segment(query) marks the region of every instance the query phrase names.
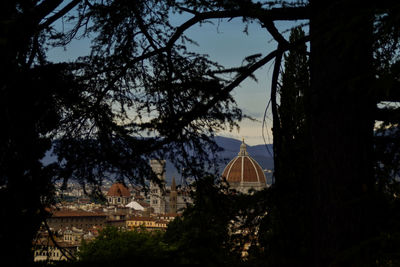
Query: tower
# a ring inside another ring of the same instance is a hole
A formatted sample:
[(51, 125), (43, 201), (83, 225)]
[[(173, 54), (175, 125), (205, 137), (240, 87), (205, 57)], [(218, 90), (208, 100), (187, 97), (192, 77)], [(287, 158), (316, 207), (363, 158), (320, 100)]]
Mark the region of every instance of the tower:
[(174, 178), (173, 176), (170, 190), (169, 203), (169, 212), (172, 213), (177, 213), (177, 193), (176, 189), (175, 176)]
[(161, 185), (161, 187), (158, 183), (151, 181), (150, 184), (150, 206), (154, 211), (154, 213), (164, 213), (166, 212), (165, 189), (165, 160), (161, 160), (154, 159), (150, 160), (150, 165), (153, 171), (156, 175)]

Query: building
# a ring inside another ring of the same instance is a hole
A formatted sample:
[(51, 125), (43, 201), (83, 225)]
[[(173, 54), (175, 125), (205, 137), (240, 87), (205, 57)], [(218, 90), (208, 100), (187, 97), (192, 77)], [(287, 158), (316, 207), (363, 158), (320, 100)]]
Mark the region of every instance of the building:
[(165, 167), (166, 161), (164, 160), (158, 160), (154, 159), (150, 161), (150, 165), (158, 180), (158, 184), (156, 181), (150, 181), (150, 206), (153, 210), (154, 213), (166, 213), (165, 184)]
[(155, 218), (151, 217), (135, 217), (128, 219), (126, 222), (126, 226), (129, 230), (140, 229), (144, 229), (149, 231), (154, 230), (166, 230), (168, 221)]
[(170, 189), (169, 200), (169, 212), (173, 214), (176, 214), (177, 212), (177, 196), (178, 198), (176, 187), (175, 179), (173, 176)]
[(160, 214), (155, 217), (160, 220), (167, 221), (168, 223), (172, 221), (177, 217), (181, 216), (181, 214), (175, 213), (169, 213), (165, 214)]
[(151, 160), (150, 164), (153, 171), (157, 176), (159, 183), (151, 181), (150, 184), (150, 207), (154, 213), (158, 214), (173, 213), (180, 213), (186, 208), (187, 204), (192, 202), (188, 188), (177, 188), (174, 176), (172, 180), (171, 186), (167, 187), (166, 185), (165, 170), (165, 160)]
[(79, 210), (73, 210), (64, 209), (60, 210), (56, 210), (52, 212), (52, 216), (46, 220), (49, 226), (53, 231), (57, 231), (60, 229), (68, 228), (72, 229), (74, 227), (80, 229), (86, 230), (91, 229), (94, 227), (100, 228), (104, 227), (107, 223), (107, 214), (100, 212), (94, 212)]
[(222, 177), (226, 179), (232, 189), (234, 189), (243, 193), (248, 193), (250, 189), (257, 190), (261, 190), (267, 186), (266, 181), (266, 177), (263, 170), (259, 164), (248, 154), (246, 146), (243, 139), (238, 155), (229, 162), (222, 173)]
[(66, 243), (75, 244), (79, 245), (83, 239), (83, 237), (85, 234), (85, 233), (82, 229), (78, 229), (74, 227), (71, 229), (66, 229), (63, 233), (63, 241)]
[(73, 244), (69, 242), (57, 241), (56, 245), (51, 239), (47, 238), (43, 238), (39, 240), (36, 240), (33, 246), (33, 253), (35, 262), (45, 261), (49, 262), (64, 261), (75, 259), (76, 254), (78, 250), (78, 244)]
[(107, 200), (110, 206), (111, 205), (118, 205), (123, 206), (129, 203), (131, 199), (131, 194), (129, 190), (126, 186), (121, 183), (114, 183), (109, 189), (107, 193)]

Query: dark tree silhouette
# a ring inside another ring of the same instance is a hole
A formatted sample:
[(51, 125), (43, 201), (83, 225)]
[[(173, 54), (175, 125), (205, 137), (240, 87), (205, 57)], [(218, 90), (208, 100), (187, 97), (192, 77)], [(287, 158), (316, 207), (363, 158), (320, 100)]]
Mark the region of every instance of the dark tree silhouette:
[(186, 209), (181, 217), (177, 217), (174, 221), (169, 224), (164, 238), (167, 243), (176, 247), (176, 264), (198, 264), (210, 266), (230, 265), (240, 262), (240, 254), (235, 253), (229, 227), (235, 220), (234, 196), (227, 193), (229, 189), (221, 184), (215, 185), (215, 177), (206, 177), (195, 184), (196, 189), (192, 194), (194, 203)]
[(144, 229), (139, 229), (132, 231), (123, 230), (113, 227), (107, 227), (100, 231), (98, 238), (97, 236), (95, 240), (88, 242), (83, 242), (79, 252), (79, 264), (82, 266), (105, 266), (128, 265), (133, 263), (138, 264), (161, 264), (172, 260), (170, 255), (173, 255), (175, 248), (164, 243), (163, 238), (164, 233), (160, 231), (149, 232)]
[(176, 249), (173, 261), (177, 264), (198, 264), (208, 266), (241, 266), (247, 263), (256, 264), (260, 264), (259, 257), (254, 257), (252, 253), (248, 258), (243, 258), (243, 254), (250, 248), (259, 251), (257, 232), (259, 228), (259, 222), (268, 209), (268, 194), (265, 190), (256, 192), (251, 195), (238, 192), (229, 188), (228, 184), (217, 177), (208, 176), (196, 182), (193, 186), (196, 189), (192, 191), (193, 204), (187, 207), (181, 216), (175, 218), (175, 220), (169, 223), (164, 238), (165, 242)]
[(0, 198), (4, 205), (0, 208), (1, 220), (0, 240), (5, 245), (0, 254), (5, 262), (24, 263), (32, 259), (31, 242), (38, 228), (46, 215), (43, 208), (51, 203), (54, 190), (52, 180), (56, 171), (54, 165), (44, 166), (40, 161), (51, 147), (51, 133), (59, 127), (59, 120), (65, 96), (74, 94), (74, 78), (64, 64), (54, 65), (45, 62), (43, 44), (49, 24), (76, 5), (80, 1), (74, 1), (59, 10), (55, 10), (63, 1), (2, 1), (0, 5), (0, 62), (0, 71), (1, 75), (0, 84), (0, 98), (1, 112), (0, 121), (2, 128), (0, 135)]
[[(340, 258), (362, 242), (371, 237), (374, 227), (370, 214), (375, 213), (373, 164), (372, 160), (374, 119), (373, 115), (376, 105), (375, 93), (372, 86), (374, 77), (372, 48), (373, 32), (373, 10), (371, 5), (361, 5), (359, 1), (321, 3), (316, 1), (311, 3), (310, 34), (316, 37), (311, 41), (311, 68), (311, 87), (307, 95), (307, 118), (310, 124), (311, 150), (313, 209), (313, 219), (314, 265), (327, 265)], [(368, 260), (360, 255), (354, 256), (354, 262)], [(348, 258), (344, 261), (353, 261)]]
[[(264, 252), (266, 261), (274, 265), (307, 265), (311, 254), (310, 229), (311, 224), (309, 207), (310, 203), (310, 170), (307, 158), (309, 147), (305, 114), (304, 97), (305, 91), (309, 90), (310, 83), (309, 64), (306, 43), (302, 44), (290, 50), (284, 57), (284, 68), (281, 75), (280, 85), (278, 86), (279, 102), (273, 130), (274, 138), (274, 170), (275, 182), (270, 190), (273, 197), (270, 201), (273, 208), (263, 220), (260, 240), (265, 248)], [(291, 30), (289, 42), (294, 43), (305, 38), (305, 33), (299, 26)]]

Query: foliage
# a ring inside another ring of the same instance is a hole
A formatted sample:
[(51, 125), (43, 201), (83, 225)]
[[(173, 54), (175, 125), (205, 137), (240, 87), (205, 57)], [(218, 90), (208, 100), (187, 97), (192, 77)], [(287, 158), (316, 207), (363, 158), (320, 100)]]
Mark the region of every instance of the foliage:
[(400, 239), (399, 233), (400, 219), (397, 215), (400, 207), (399, 196), (400, 192), (399, 175), (399, 159), (400, 155), (399, 146), (400, 135), (398, 109), (398, 79), (400, 62), (399, 53), (400, 49), (399, 18), (398, 7), (394, 7), (389, 10), (384, 10), (375, 18), (374, 37), (374, 69), (379, 88), (377, 98), (381, 101), (378, 105), (377, 113), (378, 113), (376, 126), (374, 130), (374, 173), (376, 181), (376, 187), (379, 195), (380, 209), (378, 213), (378, 218), (376, 223), (379, 227), (376, 235), (369, 240), (376, 253), (380, 266), (394, 266), (399, 264), (400, 255), (397, 251), (393, 251), (391, 248), (399, 245)]
[(239, 258), (231, 251), (233, 247), (230, 239), (229, 228), (232, 219), (234, 218), (232, 200), (232, 196), (227, 194), (227, 188), (220, 185), (214, 185), (214, 177), (207, 177), (198, 181), (195, 186), (195, 190), (192, 195), (194, 203), (186, 209), (181, 217), (177, 217), (173, 222), (169, 223), (165, 237), (166, 243), (173, 244), (177, 247), (177, 258), (180, 264), (198, 264), (210, 266), (226, 265), (230, 262), (234, 262)]
[[(374, 32), (374, 62), (375, 74), (381, 86), (379, 96), (383, 103), (379, 103), (381, 108), (388, 111), (395, 110), (398, 108), (398, 104), (391, 100), (399, 100), (396, 94), (398, 86), (398, 74), (400, 70), (400, 60), (399, 56), (400, 46), (400, 37), (398, 28), (399, 22), (399, 16), (396, 8), (387, 12), (382, 14), (376, 18), (376, 26)], [(398, 183), (399, 169), (398, 163), (400, 154), (399, 147), (400, 134), (399, 125), (399, 116), (395, 114), (386, 118), (379, 117), (380, 121), (375, 130), (375, 174), (380, 190), (388, 190), (388, 194), (398, 194), (399, 187)]]
[[(304, 97), (305, 91), (309, 90), (310, 78), (306, 44), (302, 43), (288, 52), (284, 59), (284, 69), (281, 75), (281, 82), (279, 88), (280, 102), (277, 119), (279, 128), (274, 129), (274, 155), (275, 163), (274, 169), (275, 183), (270, 190), (271, 197), (269, 205), (273, 207), (260, 224), (260, 244), (264, 249), (263, 254), (266, 262), (275, 265), (285, 265), (306, 264), (311, 248), (308, 242), (310, 233), (310, 217), (309, 212), (306, 208), (308, 199), (307, 193), (310, 189), (309, 178), (309, 172), (305, 158), (307, 154), (307, 130), (305, 118), (305, 108)], [(289, 39), (290, 43), (295, 43), (304, 38), (305, 34), (301, 27), (292, 28)]]
[(178, 264), (197, 264), (209, 266), (215, 266), (240, 265), (246, 262), (242, 255), (245, 244), (249, 243), (257, 247), (257, 232), (260, 220), (265, 214), (267, 199), (265, 191), (257, 192), (250, 195), (243, 194), (229, 188), (227, 184), (210, 176), (200, 180), (194, 185), (193, 198), (193, 204), (188, 207), (181, 216), (177, 218), (169, 224), (165, 235), (165, 241), (169, 244), (173, 244), (177, 249), (176, 259)]
[[(173, 1), (164, 2), (154, 1), (47, 1), (36, 0), (32, 1), (2, 1), (0, 8), (0, 46), (1, 72), (0, 87), (1, 111), (0, 122), (5, 128), (0, 135), (0, 199), (12, 203), (1, 208), (2, 217), (10, 216), (16, 221), (27, 221), (32, 222), (21, 231), (12, 221), (2, 222), (0, 238), (2, 242), (9, 244), (6, 255), (12, 255), (23, 249), (24, 257), (14, 256), (22, 261), (29, 260), (31, 241), (40, 224), (46, 217), (45, 208), (53, 203), (54, 181), (78, 180), (88, 192), (99, 193), (103, 178), (111, 176), (134, 183), (143, 183), (146, 178), (151, 179), (155, 177), (148, 164), (150, 158), (167, 158), (173, 161), (180, 171), (185, 164), (186, 175), (198, 176), (202, 172), (203, 160), (209, 160), (210, 150), (215, 152), (218, 148), (212, 139), (215, 130), (234, 126), (242, 116), (229, 91), (215, 97), (222, 87), (222, 81), (212, 76), (212, 68), (221, 68), (205, 57), (187, 52), (183, 46), (174, 44), (176, 40), (166, 44), (176, 30), (167, 21)], [(46, 48), (66, 45), (81, 33), (96, 35), (91, 54), (75, 62), (54, 64), (46, 60)], [(59, 160), (54, 164), (44, 167), (41, 160), (51, 148)], [(72, 28), (57, 27), (67, 21)]]
[(158, 231), (150, 232), (142, 229), (130, 231), (119, 230), (114, 227), (106, 227), (100, 232), (98, 237), (94, 240), (89, 242), (83, 242), (78, 255), (80, 261), (90, 264), (98, 263), (102, 265), (116, 266), (119, 264), (126, 264), (130, 263), (141, 264), (160, 264), (170, 258), (175, 249), (174, 247), (166, 245), (163, 241), (163, 233)]

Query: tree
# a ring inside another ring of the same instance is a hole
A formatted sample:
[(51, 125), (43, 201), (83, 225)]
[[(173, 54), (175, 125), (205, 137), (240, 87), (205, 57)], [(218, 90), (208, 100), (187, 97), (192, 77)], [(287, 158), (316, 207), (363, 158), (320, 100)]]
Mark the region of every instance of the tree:
[[(59, 1), (8, 1), (2, 2), (1, 14), (2, 64), (1, 73), (2, 124), (7, 126), (1, 137), (2, 156), (1, 199), (5, 201), (12, 199), (15, 206), (2, 207), (2, 215), (12, 215), (17, 221), (32, 221), (32, 228), (25, 228), (26, 232), (20, 232), (14, 224), (4, 222), (1, 240), (10, 245), (4, 255), (14, 255), (22, 245), (25, 257), (11, 257), (23, 261), (29, 258), (31, 239), (45, 216), (44, 208), (52, 203), (53, 182), (58, 181), (78, 180), (83, 186), (90, 185), (94, 191), (99, 190), (104, 175), (116, 175), (120, 181), (126, 179), (136, 183), (144, 183), (145, 178), (151, 179), (155, 177), (148, 165), (148, 160), (154, 157), (171, 159), (180, 170), (185, 165), (185, 174), (201, 177), (202, 161), (209, 160), (208, 150), (216, 151), (217, 147), (211, 138), (215, 131), (227, 127), (235, 127), (242, 116), (229, 92), (258, 68), (273, 58), (274, 54), (243, 67), (232, 82), (226, 82), (217, 75), (223, 71), (222, 67), (203, 56), (188, 52), (180, 40), (191, 41), (183, 36), (184, 31), (193, 25), (206, 19), (245, 16), (247, 11), (236, 12), (234, 5), (224, 11), (217, 5), (207, 3), (203, 8), (197, 3), (146, 1)], [(91, 54), (73, 63), (52, 64), (46, 60), (46, 46), (63, 46), (79, 34), (82, 29), (84, 36), (91, 34), (95, 37)], [(170, 8), (183, 12), (184, 6), (200, 8), (191, 20), (174, 29), (168, 22)], [(44, 167), (40, 160), (55, 143), (53, 151), (58, 157), (58, 163)], [(63, 19), (75, 24), (70, 31), (57, 31), (54, 23)], [(281, 9), (271, 12), (275, 19), (292, 17), (290, 10)]]
[(176, 246), (178, 252), (176, 258), (179, 264), (198, 264), (210, 266), (217, 266), (231, 264), (235, 262), (239, 262), (240, 258), (232, 252), (234, 247), (229, 234), (229, 225), (235, 220), (234, 211), (233, 198), (222, 184), (216, 185), (214, 177), (207, 177), (196, 182), (195, 189), (192, 194), (194, 203), (185, 210), (182, 217), (178, 217), (169, 224), (165, 236), (166, 243)]
[[(309, 204), (310, 178), (310, 168), (306, 159), (309, 146), (305, 115), (304, 94), (310, 87), (309, 66), (306, 43), (304, 43), (288, 51), (284, 58), (284, 69), (281, 75), (281, 80), (278, 90), (280, 98), (280, 103), (277, 109), (277, 121), (273, 130), (274, 136), (274, 169), (275, 183), (270, 190), (273, 197), (270, 204), (274, 207), (263, 220), (261, 234), (261, 243), (264, 248), (265, 260), (274, 265), (307, 265), (312, 250), (310, 240), (311, 225)], [(304, 39), (305, 33), (299, 26), (291, 30), (289, 40), (292, 44)]]
[[(46, 216), (45, 207), (53, 203), (54, 182), (75, 179), (98, 190), (105, 175), (117, 175), (119, 180), (128, 179), (133, 182), (143, 184), (145, 178), (151, 179), (155, 177), (148, 165), (149, 158), (157, 157), (170, 158), (179, 166), (183, 164), (193, 168), (184, 168), (195, 175), (202, 159), (208, 158), (208, 149), (215, 150), (216, 146), (211, 137), (203, 132), (212, 134), (214, 130), (228, 125), (234, 128), (235, 120), (241, 118), (241, 113), (235, 106), (233, 98), (226, 94), (222, 99), (211, 99), (212, 92), (222, 87), (218, 81), (204, 75), (209, 70), (208, 61), (205, 57), (185, 58), (171, 49), (175, 41), (170, 41), (170, 49), (158, 49), (145, 53), (155, 44), (147, 38), (150, 31), (159, 37), (163, 34), (166, 39), (173, 30), (166, 20), (169, 5), (146, 1), (138, 1), (134, 3), (107, 1), (74, 1), (3, 1), (1, 5), (1, 96), (1, 122), (5, 129), (1, 134), (1, 158), (0, 199), (10, 204), (1, 207), (2, 218), (11, 217), (14, 221), (30, 222), (29, 227), (21, 228), (11, 220), (2, 221), (1, 242), (9, 244), (3, 252), (5, 257), (24, 262), (32, 258), (30, 249), (32, 238)], [(89, 21), (97, 23), (88, 31), (100, 33), (91, 55), (75, 63), (52, 64), (46, 60), (45, 48), (49, 45), (65, 45), (84, 27), (89, 25)], [(77, 20), (73, 30), (59, 33), (53, 25), (64, 17)], [(40, 160), (53, 147), (59, 160), (54, 164), (45, 167)], [(166, 51), (182, 69), (167, 73)], [(117, 38), (117, 48), (108, 51), (108, 42)], [(141, 15), (149, 19), (147, 28), (143, 28)], [(131, 119), (126, 110), (133, 107), (137, 108)], [(135, 42), (130, 42), (128, 36), (139, 37)], [(194, 150), (195, 156), (188, 156), (188, 149)], [(118, 27), (125, 30), (122, 40)], [(130, 21), (132, 17), (138, 17), (134, 24)], [(127, 10), (125, 14), (116, 14), (121, 10)], [(113, 17), (116, 21), (106, 19), (107, 15)], [(154, 120), (148, 120), (149, 116), (155, 116)], [(119, 105), (120, 111), (114, 112)], [(173, 75), (180, 74), (172, 80)]]
[(89, 242), (83, 242), (78, 255), (80, 261), (86, 264), (99, 264), (102, 266), (115, 266), (119, 264), (126, 264), (130, 263), (141, 264), (161, 264), (166, 261), (172, 260), (170, 258), (176, 248), (163, 243), (163, 233), (158, 231), (150, 232), (143, 230), (126, 231), (120, 230), (114, 227), (107, 227), (100, 232), (98, 237), (94, 240)]
[[(218, 179), (217, 177), (208, 176), (196, 182), (192, 193), (193, 203), (187, 207), (181, 216), (175, 218), (174, 221), (170, 222), (164, 237), (165, 242), (176, 248), (176, 252), (175, 259), (177, 264), (198, 264), (208, 266), (240, 266), (250, 262), (243, 258), (242, 255), (247, 245), (256, 249), (258, 243), (257, 232), (259, 228), (259, 221), (265, 214), (268, 207), (264, 191), (255, 192), (251, 195), (241, 193), (231, 189), (227, 183)], [(257, 259), (251, 259), (251, 263), (255, 263)]]
[[(373, 168), (372, 156), (374, 119), (373, 114), (376, 103), (371, 85), (373, 81), (372, 56), (372, 32), (373, 15), (371, 7), (355, 1), (345, 4), (337, 1), (328, 4), (310, 3), (313, 9), (310, 21), (310, 31), (315, 37), (311, 43), (311, 67), (311, 85), (307, 97), (307, 119), (310, 123), (313, 208), (313, 230), (314, 260), (316, 265), (327, 265), (373, 235), (374, 224), (370, 219), (371, 212), (375, 213)], [(360, 255), (356, 255), (357, 261), (367, 260)]]
[(55, 165), (44, 166), (40, 160), (44, 157), (46, 151), (51, 148), (51, 140), (50, 133), (58, 128), (60, 115), (64, 100), (66, 95), (72, 95), (73, 78), (64, 64), (45, 64), (44, 53), (44, 41), (46, 37), (46, 32), (51, 22), (63, 15), (80, 1), (73, 1), (60, 10), (56, 10), (62, 1), (3, 1), (0, 5), (0, 44), (0, 59), (2, 63), (0, 67), (0, 99), (1, 111), (0, 122), (3, 129), (0, 134), (0, 198), (3, 203), (8, 203), (0, 208), (1, 218), (10, 218), (2, 220), (0, 227), (0, 239), (3, 244), (7, 244), (1, 253), (3, 259), (13, 261), (24, 264), (32, 258), (31, 248), (32, 240), (42, 221), (47, 215), (43, 207), (51, 204), (54, 190), (52, 179), (55, 174)]

